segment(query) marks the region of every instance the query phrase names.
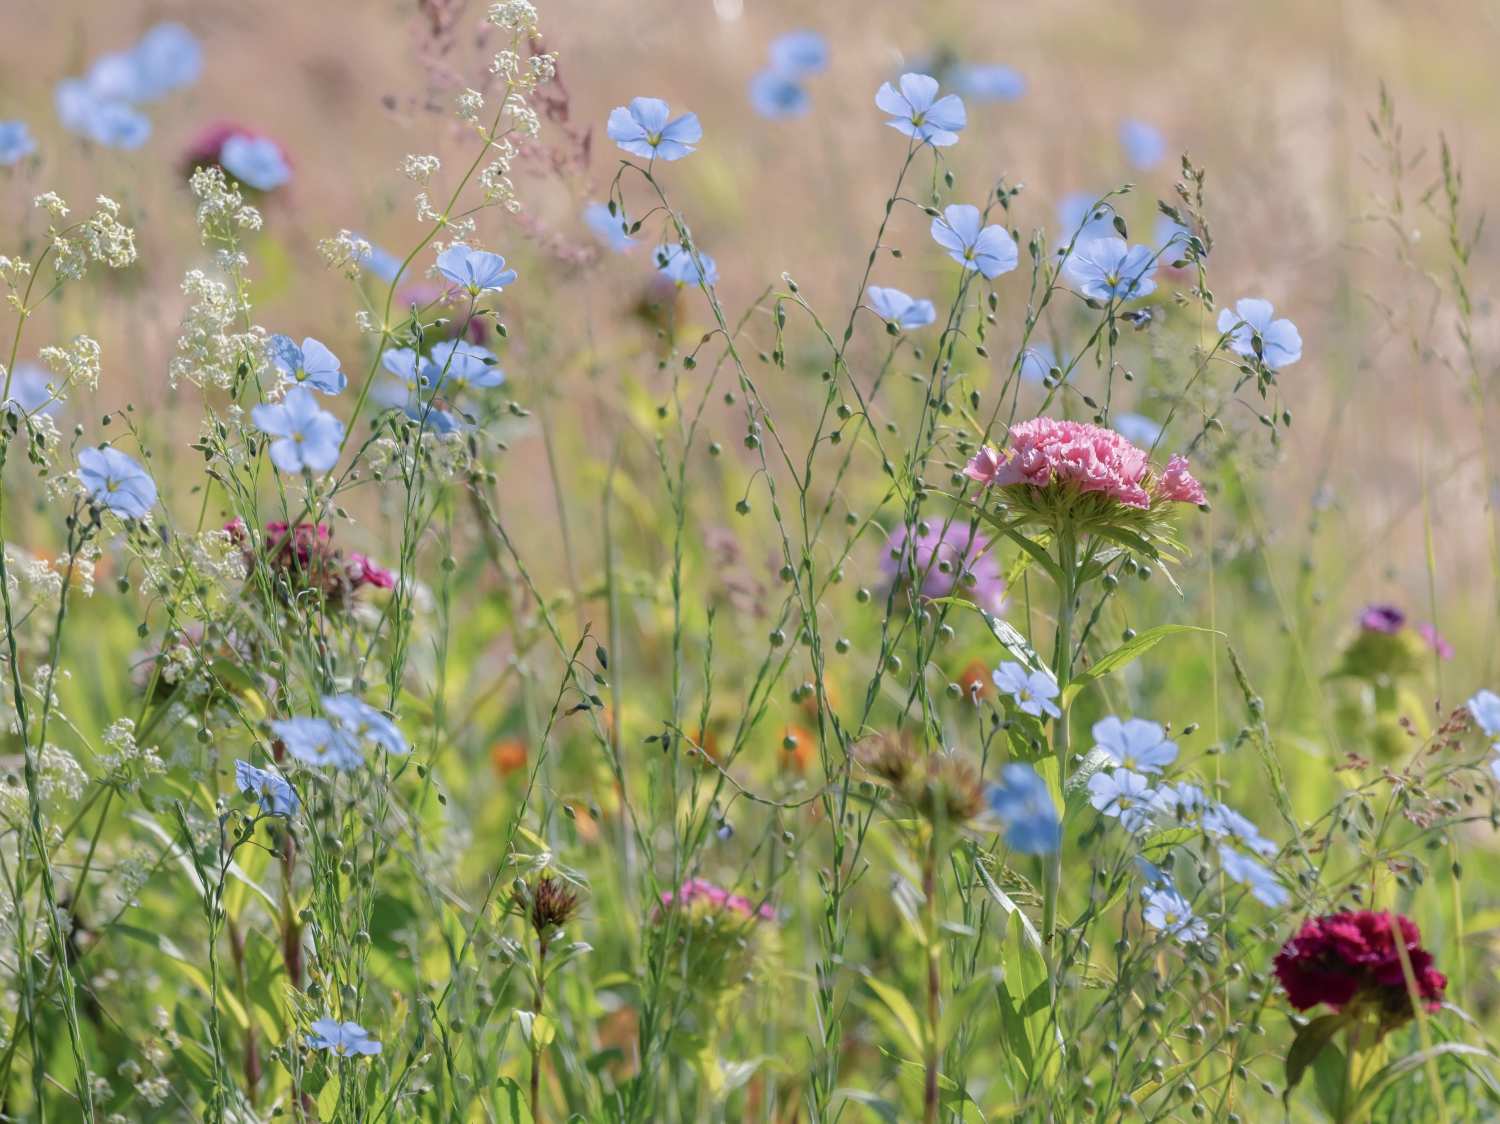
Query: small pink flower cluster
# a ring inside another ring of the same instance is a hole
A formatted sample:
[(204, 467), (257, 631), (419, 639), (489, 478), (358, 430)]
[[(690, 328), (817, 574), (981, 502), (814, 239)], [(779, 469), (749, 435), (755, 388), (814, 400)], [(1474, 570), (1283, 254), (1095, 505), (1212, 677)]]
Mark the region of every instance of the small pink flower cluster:
[(1127, 506), (1144, 510), (1155, 500), (1201, 504), (1207, 501), (1202, 487), (1189, 472), (1186, 459), (1175, 454), (1151, 491), (1152, 469), (1148, 455), (1116, 432), (1092, 424), (1038, 417), (1011, 427), (1007, 452), (984, 446), (965, 467), (966, 476), (987, 486), (1029, 485), (1040, 489), (1056, 483), (1073, 485), (1081, 492), (1102, 493)]
[[(293, 528), (283, 521), (272, 521), (265, 525), (264, 559), (271, 566), (295, 576), (300, 587), (321, 589), (329, 598), (340, 599), (365, 586), (386, 589), (394, 588), (395, 578), (391, 572), (377, 565), (362, 553), (352, 552), (346, 557), (332, 543), (333, 529), (324, 523), (299, 523)], [(256, 562), (254, 546), (242, 519), (236, 518), (224, 526), (236, 544), (240, 546), (249, 566)]]
[(748, 898), (728, 891), (704, 879), (690, 878), (676, 891), (662, 891), (661, 898), (663, 906), (671, 906), (675, 901), (687, 906), (699, 901), (706, 902), (715, 908), (728, 910), (749, 919), (773, 921), (777, 917), (774, 909), (768, 902), (757, 908)]

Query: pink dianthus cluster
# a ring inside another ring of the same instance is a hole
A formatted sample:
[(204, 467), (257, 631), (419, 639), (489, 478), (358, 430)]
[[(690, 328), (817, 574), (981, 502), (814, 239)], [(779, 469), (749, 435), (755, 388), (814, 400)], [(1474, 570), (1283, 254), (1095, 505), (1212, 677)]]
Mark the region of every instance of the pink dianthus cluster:
[(749, 919), (776, 920), (775, 909), (767, 903), (757, 907), (746, 897), (728, 891), (704, 879), (690, 878), (675, 892), (670, 890), (661, 892), (662, 906), (671, 906), (675, 901), (687, 906), (699, 901), (704, 901), (717, 908), (729, 910)]
[(1008, 449), (1003, 451), (986, 446), (976, 453), (964, 470), (967, 477), (989, 486), (1031, 485), (1042, 489), (1054, 483), (1073, 484), (1081, 492), (1102, 493), (1129, 507), (1148, 509), (1154, 499), (1199, 504), (1207, 502), (1202, 487), (1189, 472), (1186, 458), (1174, 455), (1152, 489), (1152, 470), (1148, 455), (1115, 431), (1091, 424), (1047, 418), (1038, 418), (1010, 427)]
[(1294, 1008), (1304, 1011), (1322, 1002), (1337, 1012), (1361, 996), (1377, 1004), (1391, 1021), (1400, 1022), (1412, 1014), (1403, 956), (1413, 978), (1416, 991), (1426, 1009), (1435, 1010), (1440, 1004), (1447, 979), (1434, 965), (1432, 955), (1422, 947), (1418, 927), (1406, 916), (1366, 911), (1348, 911), (1308, 919), (1277, 955), (1273, 967)]

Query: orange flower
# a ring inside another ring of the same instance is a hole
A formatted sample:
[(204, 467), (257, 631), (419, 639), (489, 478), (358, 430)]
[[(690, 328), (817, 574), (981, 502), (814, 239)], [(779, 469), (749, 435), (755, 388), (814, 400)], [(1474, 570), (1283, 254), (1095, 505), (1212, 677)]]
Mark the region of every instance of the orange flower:
[(782, 769), (801, 773), (806, 771), (816, 754), (817, 742), (816, 736), (805, 728), (795, 724), (789, 724), (784, 727), (778, 749), (778, 764)]
[(490, 750), (491, 763), (497, 775), (504, 778), (526, 767), (528, 755), (525, 742), (518, 738), (510, 737), (501, 739), (493, 744)]
[(993, 692), (989, 666), (983, 660), (975, 659), (968, 664), (957, 680), (969, 701), (976, 703), (990, 697)]

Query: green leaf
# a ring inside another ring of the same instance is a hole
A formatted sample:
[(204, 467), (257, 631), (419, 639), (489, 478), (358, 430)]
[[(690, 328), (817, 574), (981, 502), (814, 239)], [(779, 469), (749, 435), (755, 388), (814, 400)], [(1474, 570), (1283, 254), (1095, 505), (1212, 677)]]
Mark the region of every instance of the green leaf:
[(1332, 1039), (1349, 1021), (1347, 1016), (1340, 1014), (1332, 1014), (1313, 1019), (1301, 1028), (1296, 1035), (1285, 1058), (1285, 1076), (1286, 1088), (1283, 1095), (1283, 1102), (1289, 1106), (1292, 1092), (1300, 1082), (1308, 1068)]
[(341, 1084), (340, 1078), (330, 1077), (319, 1093), (316, 1101), (319, 1119), (330, 1121), (334, 1119), (339, 1099)]
[(1402, 1057), (1388, 1064), (1371, 1077), (1360, 1090), (1349, 1114), (1349, 1119), (1359, 1119), (1374, 1106), (1375, 1102), (1390, 1084), (1442, 1056), (1454, 1056), (1462, 1058), (1479, 1058), (1500, 1065), (1500, 1058), (1487, 1049), (1458, 1042), (1444, 1042)]
[(533, 1124), (533, 1117), (526, 1099), (526, 1095), (519, 1083), (512, 1078), (502, 1077), (497, 1084), (494, 1091), (494, 1100), (497, 1110), (497, 1117), (501, 1124)]
[(1096, 661), (1086, 670), (1075, 676), (1063, 693), (1064, 707), (1088, 684), (1101, 679), (1132, 662), (1154, 647), (1162, 640), (1170, 636), (1186, 633), (1203, 633), (1221, 637), (1226, 635), (1218, 630), (1197, 626), (1174, 624), (1165, 624), (1146, 629)]
[(915, 1009), (905, 995), (894, 987), (880, 980), (866, 971), (864, 978), (868, 987), (878, 997), (905, 1035), (915, 1055), (920, 1057), (924, 1052), (925, 1038), (921, 1021)]

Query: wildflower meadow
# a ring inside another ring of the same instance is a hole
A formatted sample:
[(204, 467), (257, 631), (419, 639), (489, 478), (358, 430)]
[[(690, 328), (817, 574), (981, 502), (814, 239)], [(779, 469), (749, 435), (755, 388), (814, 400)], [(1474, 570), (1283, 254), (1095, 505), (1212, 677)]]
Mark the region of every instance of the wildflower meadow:
[(0, 188), (10, 220), (0, 234), (0, 1121), (682, 1122), (1479, 1121), (1500, 1119), (1500, 333), (1495, 322), (1493, 14), (1470, 2), (1205, 5), (553, 0), (76, 2), (0, 13)]

